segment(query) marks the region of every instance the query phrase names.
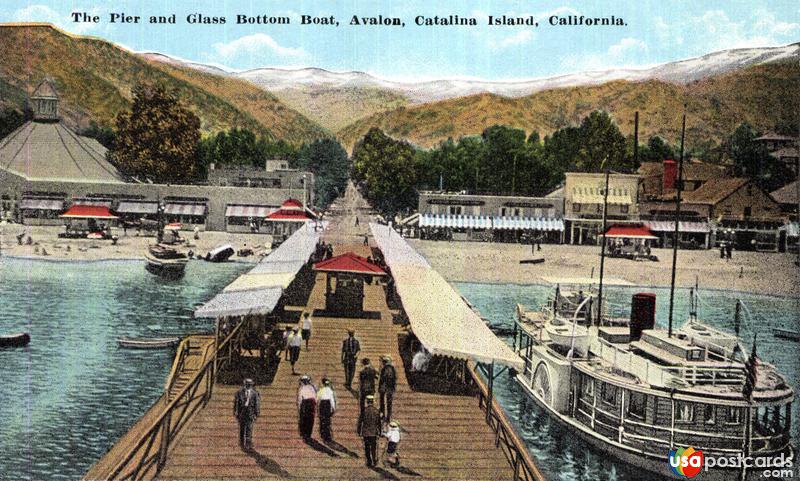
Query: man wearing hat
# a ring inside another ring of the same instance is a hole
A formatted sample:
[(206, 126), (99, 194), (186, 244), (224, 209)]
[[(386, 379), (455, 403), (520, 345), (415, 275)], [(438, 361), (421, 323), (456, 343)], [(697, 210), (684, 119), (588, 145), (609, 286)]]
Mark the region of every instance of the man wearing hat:
[(377, 437), (381, 435), (381, 423), (380, 414), (374, 404), (374, 395), (369, 395), (365, 397), (366, 405), (359, 419), (358, 433), (363, 439), (365, 456), (367, 466), (372, 467), (376, 465), (378, 459), (377, 452)]
[(348, 390), (351, 390), (352, 381), (354, 376), (355, 368), (358, 354), (360, 350), (360, 344), (357, 338), (355, 338), (355, 332), (351, 328), (348, 332), (348, 337), (343, 340), (341, 354), (341, 361), (344, 367), (345, 373), (345, 385)]
[(363, 367), (359, 374), (359, 384), (360, 412), (363, 412), (365, 404), (365, 400), (368, 395), (375, 395), (375, 381), (378, 376), (376, 370), (372, 367), (368, 358), (363, 358), (362, 363)]
[(248, 378), (244, 380), (243, 386), (235, 395), (233, 415), (237, 418), (239, 425), (239, 443), (241, 448), (248, 450), (253, 448), (252, 437), (252, 428), (254, 423), (260, 412), (260, 394), (255, 390), (253, 380)]
[(289, 336), (288, 341), (290, 357), (290, 362), (292, 369), (292, 374), (296, 374), (295, 367), (296, 362), (299, 358), (302, 341), (300, 334), (298, 334), (298, 330), (296, 327), (292, 329), (292, 332)]
[(393, 397), (396, 387), (396, 372), (390, 356), (385, 355), (381, 357), (382, 367), (380, 373), (379, 385), (378, 389), (380, 396), (380, 412), (384, 420), (391, 422)]

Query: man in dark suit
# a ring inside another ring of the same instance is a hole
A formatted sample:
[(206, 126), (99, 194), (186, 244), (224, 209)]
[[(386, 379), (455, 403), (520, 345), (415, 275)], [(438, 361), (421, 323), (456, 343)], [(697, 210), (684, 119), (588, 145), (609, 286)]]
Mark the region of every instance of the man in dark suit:
[(367, 396), (375, 394), (375, 382), (378, 375), (376, 370), (372, 367), (368, 358), (363, 358), (362, 363), (363, 367), (359, 374), (359, 387), (360, 409), (360, 413), (363, 413)]
[(260, 412), (260, 394), (255, 390), (253, 380), (248, 378), (244, 380), (244, 385), (235, 395), (233, 415), (237, 418), (239, 425), (239, 443), (241, 448), (248, 450), (253, 449), (252, 436), (252, 428), (254, 423)]
[(357, 358), (360, 348), (360, 343), (355, 337), (354, 331), (352, 329), (348, 331), (348, 337), (342, 341), (341, 359), (345, 372), (345, 384), (348, 390), (352, 389), (351, 385), (354, 375)]
[(396, 387), (396, 372), (390, 356), (384, 355), (381, 359), (382, 367), (380, 372), (380, 376), (378, 389), (380, 396), (380, 412), (386, 422), (391, 421), (393, 397)]
[(359, 418), (358, 434), (362, 437), (364, 448), (366, 463), (367, 466), (374, 467), (377, 463), (378, 458), (377, 453), (377, 437), (381, 435), (381, 421), (380, 414), (374, 404), (374, 396), (369, 394), (366, 398), (367, 404)]

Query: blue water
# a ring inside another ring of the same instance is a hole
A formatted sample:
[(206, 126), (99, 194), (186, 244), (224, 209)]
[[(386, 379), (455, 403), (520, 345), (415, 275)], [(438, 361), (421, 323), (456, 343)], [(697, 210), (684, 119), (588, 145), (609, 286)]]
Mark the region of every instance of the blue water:
[[(578, 439), (569, 431), (561, 427), (539, 408), (509, 376), (502, 374), (495, 383), (495, 394), (548, 480), (575, 481), (651, 481), (653, 476), (614, 460)], [(754, 332), (758, 332), (758, 352), (762, 359), (779, 367), (796, 393), (800, 385), (800, 344), (773, 337), (771, 327), (800, 328), (800, 299), (737, 293), (729, 291), (701, 291), (701, 307), (697, 316), (714, 326), (733, 330), (733, 318), (736, 299), (741, 299), (753, 315), (753, 319), (744, 321), (741, 334), (749, 348), (752, 342)], [(466, 283), (456, 283), (455, 287), (490, 321), (509, 327), (513, 326), (516, 304), (520, 303), (530, 308), (539, 307), (552, 292), (552, 287), (537, 285), (501, 285)], [(613, 315), (628, 316), (631, 296), (637, 292), (654, 292), (657, 296), (657, 325), (667, 327), (669, 290), (662, 288), (606, 288)], [(689, 313), (689, 291), (678, 289), (676, 293), (674, 319), (680, 321), (673, 325), (680, 326)], [(792, 439), (796, 446), (800, 433), (800, 402), (794, 401), (792, 408)], [(513, 342), (511, 337), (505, 337), (509, 345)]]
[[(146, 272), (142, 261), (123, 261), (66, 263), (0, 258), (0, 333), (29, 332), (33, 340), (27, 348), (0, 349), (0, 480), (41, 479), (77, 479), (116, 442), (161, 394), (174, 354), (174, 349), (143, 351), (118, 349), (116, 339), (121, 336), (159, 336), (212, 330), (210, 320), (194, 320), (191, 315), (194, 305), (205, 301), (249, 267), (244, 264), (213, 264), (197, 261), (189, 262), (184, 279), (177, 281), (165, 281)], [(160, 330), (151, 330), (147, 326), (161, 325)]]

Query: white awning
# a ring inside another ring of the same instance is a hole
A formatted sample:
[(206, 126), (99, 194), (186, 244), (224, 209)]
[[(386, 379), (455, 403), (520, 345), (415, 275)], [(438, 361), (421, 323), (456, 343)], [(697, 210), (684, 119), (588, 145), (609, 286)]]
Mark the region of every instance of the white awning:
[(64, 211), (64, 199), (31, 198), (22, 198), (19, 207), (22, 209), (43, 210)]
[(73, 206), (87, 206), (106, 207), (110, 209), (112, 204), (112, 200), (100, 199), (75, 199), (73, 202)]
[[(710, 233), (709, 223), (705, 222), (679, 221), (679, 232), (690, 233)], [(653, 231), (662, 232), (674, 232), (675, 228), (675, 224), (674, 221), (648, 221), (644, 223)]]
[[(297, 274), (309, 260), (315, 249), (322, 232), (317, 230), (313, 222), (309, 222), (299, 229), (250, 271), (238, 278), (210, 301), (195, 311), (195, 317), (208, 317), (231, 316), (250, 314), (267, 314), (274, 308), (283, 291), (294, 279)], [(328, 223), (322, 222), (323, 229)], [(264, 294), (259, 297), (259, 292)]]
[(782, 227), (786, 232), (786, 237), (798, 237), (800, 234), (800, 224), (796, 222), (791, 222)]
[(445, 356), (485, 363), (496, 362), (520, 370), (523, 366), (523, 360), (504, 342), (494, 335), (478, 315), (465, 303), (460, 294), (453, 289), (442, 276), (425, 263), (420, 263), (417, 258), (409, 253), (415, 251), (398, 234), (388, 227), (372, 223), (370, 227), (374, 237), (390, 269), (405, 312), (409, 319), (412, 330), (426, 349), (434, 355)]
[(206, 203), (167, 203), (165, 207), (164, 213), (168, 215), (181, 215), (200, 216), (204, 216), (206, 212)]
[(278, 206), (258, 205), (246, 205), (228, 204), (226, 208), (225, 217), (244, 217), (263, 218), (278, 209)]
[(215, 318), (225, 316), (237, 316), (255, 314), (269, 314), (275, 307), (278, 303), (282, 295), (282, 290), (279, 286), (274, 288), (259, 289), (243, 291), (234, 291), (226, 292), (224, 291), (202, 306), (195, 311), (195, 317)]
[(143, 214), (157, 214), (158, 210), (158, 203), (154, 201), (120, 201), (119, 206), (114, 210), (118, 213)]

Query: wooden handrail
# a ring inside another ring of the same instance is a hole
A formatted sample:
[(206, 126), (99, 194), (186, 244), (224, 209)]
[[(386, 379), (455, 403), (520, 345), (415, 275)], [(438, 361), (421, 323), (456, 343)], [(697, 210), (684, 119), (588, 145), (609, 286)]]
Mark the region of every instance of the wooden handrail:
[(468, 370), (478, 388), (479, 406), (487, 412), (487, 422), (495, 432), (495, 445), (502, 448), (505, 455), (514, 470), (513, 481), (521, 480), (530, 481), (547, 481), (539, 469), (524, 443), (515, 431), (505, 413), (493, 397), (490, 407), (486, 401), (489, 396), (487, 385), (475, 370), (477, 366), (470, 361)]
[[(202, 365), (187, 384), (170, 400), (166, 392), (165, 397), (167, 403), (162, 412), (148, 424), (146, 429), (138, 437), (133, 446), (108, 473), (93, 473), (95, 478), (107, 480), (128, 479), (138, 480), (155, 465), (157, 473), (163, 468), (170, 445), (180, 431), (199, 408), (207, 403), (216, 374), (214, 361), (221, 350), (226, 348), (239, 331), (244, 322), (239, 322), (217, 347), (216, 351), (204, 361)], [(196, 395), (200, 385), (207, 376), (211, 377), (201, 395)], [(173, 419), (173, 414), (180, 410), (180, 414)], [(195, 401), (199, 401), (191, 409), (190, 405)], [(160, 434), (159, 444), (154, 443)]]

